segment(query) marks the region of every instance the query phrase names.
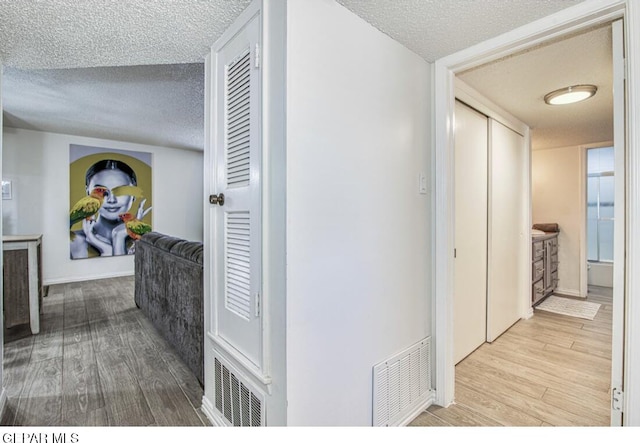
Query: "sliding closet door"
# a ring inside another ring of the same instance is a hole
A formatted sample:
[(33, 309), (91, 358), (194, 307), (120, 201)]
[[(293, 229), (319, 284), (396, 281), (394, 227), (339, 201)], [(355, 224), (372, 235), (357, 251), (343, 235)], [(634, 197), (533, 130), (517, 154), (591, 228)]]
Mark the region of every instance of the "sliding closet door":
[(526, 149), (524, 137), (490, 118), (490, 127), (489, 216), (488, 283), (487, 292), (487, 341), (491, 342), (520, 319), (520, 304), (522, 285), (523, 261), (526, 254), (523, 242), (529, 240), (525, 208), (528, 203), (525, 182), (526, 176), (523, 172)]
[(488, 118), (460, 102), (456, 102), (455, 113), (455, 245), (456, 249), (454, 287), (454, 358), (457, 363), (486, 341), (486, 307), (487, 247), (487, 182)]

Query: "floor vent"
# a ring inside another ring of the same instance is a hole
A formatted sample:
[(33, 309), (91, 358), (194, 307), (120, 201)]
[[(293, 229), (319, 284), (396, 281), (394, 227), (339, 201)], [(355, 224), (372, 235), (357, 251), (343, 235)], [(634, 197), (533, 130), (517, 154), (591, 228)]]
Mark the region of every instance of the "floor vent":
[(262, 396), (253, 391), (244, 383), (224, 364), (217, 358), (214, 359), (215, 401), (215, 407), (220, 414), (233, 426), (263, 426), (263, 400)]
[(428, 337), (383, 362), (373, 367), (373, 426), (393, 426), (400, 423), (422, 403), (427, 400), (431, 392), (431, 351), (430, 338)]

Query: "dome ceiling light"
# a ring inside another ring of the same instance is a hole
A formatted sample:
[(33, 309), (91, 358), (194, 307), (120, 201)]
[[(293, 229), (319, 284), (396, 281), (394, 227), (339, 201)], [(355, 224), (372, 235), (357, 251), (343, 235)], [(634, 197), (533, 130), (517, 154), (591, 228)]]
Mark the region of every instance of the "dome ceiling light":
[(561, 105), (574, 103), (582, 101), (592, 97), (597, 91), (597, 87), (593, 85), (576, 85), (556, 90), (545, 95), (544, 102), (550, 105)]

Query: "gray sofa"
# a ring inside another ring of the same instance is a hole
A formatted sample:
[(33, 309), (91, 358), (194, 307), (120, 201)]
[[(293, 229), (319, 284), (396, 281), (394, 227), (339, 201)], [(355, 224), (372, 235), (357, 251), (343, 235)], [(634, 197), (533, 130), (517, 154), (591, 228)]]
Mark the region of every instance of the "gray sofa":
[(203, 247), (202, 243), (184, 240), (156, 232), (148, 232), (137, 242), (135, 254), (135, 303), (145, 314), (161, 334), (174, 348), (202, 385), (204, 381), (203, 374)]

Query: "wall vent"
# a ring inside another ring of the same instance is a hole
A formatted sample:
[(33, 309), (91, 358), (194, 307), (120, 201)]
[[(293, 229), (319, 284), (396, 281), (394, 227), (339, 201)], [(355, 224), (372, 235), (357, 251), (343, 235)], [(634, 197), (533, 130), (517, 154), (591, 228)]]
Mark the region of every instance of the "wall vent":
[(409, 348), (378, 364), (373, 369), (373, 426), (391, 426), (398, 425), (422, 403), (429, 398), (431, 391), (431, 353), (430, 336), (409, 347)]
[(214, 378), (215, 382), (214, 391), (215, 407), (221, 417), (224, 417), (230, 426), (263, 426), (263, 400), (262, 395), (258, 394), (246, 384), (224, 364), (218, 358), (214, 358)]

